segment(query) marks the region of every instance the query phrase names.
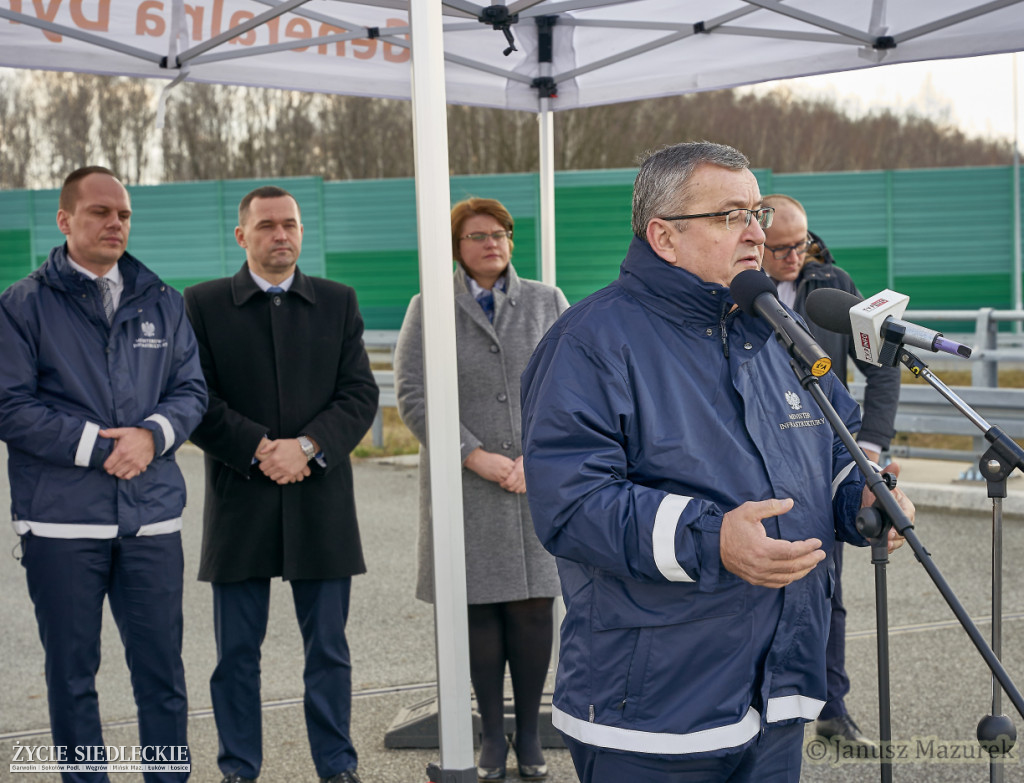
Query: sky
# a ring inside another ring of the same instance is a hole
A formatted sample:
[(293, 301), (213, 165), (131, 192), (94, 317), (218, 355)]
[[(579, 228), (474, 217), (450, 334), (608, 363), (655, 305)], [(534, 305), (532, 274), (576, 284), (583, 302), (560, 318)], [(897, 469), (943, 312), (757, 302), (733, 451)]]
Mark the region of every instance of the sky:
[[(900, 112), (911, 110), (936, 120), (952, 122), (971, 136), (994, 137), (1011, 141), (1014, 137), (1014, 72), (1016, 68), (1017, 107), (1019, 134), (1024, 134), (1024, 54), (1004, 54), (979, 57), (892, 65), (841, 73), (769, 82), (748, 88), (759, 93), (784, 86), (798, 96), (825, 96), (833, 98), (837, 104), (855, 114), (885, 108)], [(1018, 149), (1024, 146), (1018, 134)]]

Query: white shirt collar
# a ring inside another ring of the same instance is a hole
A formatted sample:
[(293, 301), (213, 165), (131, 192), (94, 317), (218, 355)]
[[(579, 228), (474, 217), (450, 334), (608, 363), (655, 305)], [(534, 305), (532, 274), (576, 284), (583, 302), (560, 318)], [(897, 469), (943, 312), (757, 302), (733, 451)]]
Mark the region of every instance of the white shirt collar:
[[(465, 273), (468, 286), (471, 294), (478, 299), (483, 294), (489, 292), (480, 285), (467, 273)], [(496, 281), (491, 291), (496, 290), (505, 293), (507, 284), (507, 272), (502, 274)]]
[(791, 308), (793, 308), (795, 302), (797, 291), (795, 281), (782, 281), (777, 284), (777, 288), (780, 301)]
[[(119, 264), (115, 263), (102, 277), (108, 281), (113, 304), (115, 311), (119, 306), (124, 287), (124, 282), (123, 277), (119, 269)], [(67, 259), (71, 268), (91, 280), (95, 280), (100, 277), (76, 262), (67, 254)]]
[[(249, 273), (253, 280), (260, 288), (263, 292), (267, 292), (267, 290), (275, 284), (269, 282), (258, 275), (249, 268)], [(288, 278), (281, 282), (276, 284), (278, 287), (287, 292), (293, 283), (294, 279), (294, 271)]]
[[(123, 286), (123, 278), (119, 270), (119, 266), (116, 262), (102, 277), (106, 278), (110, 283), (112, 287), (120, 290)], [(67, 259), (72, 268), (90, 280), (94, 280), (101, 276), (76, 263), (68, 254)]]

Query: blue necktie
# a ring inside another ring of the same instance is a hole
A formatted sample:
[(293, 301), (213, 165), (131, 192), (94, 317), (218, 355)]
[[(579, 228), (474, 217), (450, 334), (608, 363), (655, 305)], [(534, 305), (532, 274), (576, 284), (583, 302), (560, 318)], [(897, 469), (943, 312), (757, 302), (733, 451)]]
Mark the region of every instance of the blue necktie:
[(494, 298), (493, 291), (488, 290), (480, 294), (477, 300), (491, 323), (493, 323), (494, 317)]
[(271, 286), (266, 289), (266, 293), (271, 294), (281, 294), (285, 293), (285, 289), (279, 286)]

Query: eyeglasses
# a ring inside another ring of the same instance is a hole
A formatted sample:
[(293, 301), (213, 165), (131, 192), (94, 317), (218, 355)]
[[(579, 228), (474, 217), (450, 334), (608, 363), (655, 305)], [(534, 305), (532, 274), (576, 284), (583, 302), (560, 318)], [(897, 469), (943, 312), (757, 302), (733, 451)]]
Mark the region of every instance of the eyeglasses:
[(770, 207), (765, 207), (754, 210), (740, 208), (726, 211), (665, 217), (660, 218), (667, 221), (687, 220), (696, 218), (725, 217), (726, 230), (730, 230), (738, 226), (742, 228), (749, 226), (752, 218), (756, 218), (757, 223), (764, 230), (771, 226), (775, 209)]
[(467, 239), (474, 242), (483, 243), (489, 238), (499, 242), (503, 240), (511, 239), (512, 235), (512, 231), (508, 230), (503, 230), (488, 233), (484, 232), (476, 232), (467, 234), (458, 238), (463, 239)]
[(808, 238), (797, 244), (781, 246), (765, 246), (765, 250), (771, 252), (774, 260), (784, 260), (790, 253), (795, 251), (798, 257), (804, 256), (813, 242)]

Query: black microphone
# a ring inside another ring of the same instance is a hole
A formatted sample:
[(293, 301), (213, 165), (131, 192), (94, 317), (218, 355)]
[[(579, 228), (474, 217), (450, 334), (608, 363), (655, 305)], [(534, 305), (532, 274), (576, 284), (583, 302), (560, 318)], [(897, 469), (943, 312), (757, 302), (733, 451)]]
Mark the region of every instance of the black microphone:
[[(878, 316), (884, 314), (884, 300), (878, 295), (872, 300), (862, 300), (847, 292), (836, 289), (819, 289), (811, 292), (806, 301), (807, 314), (812, 321), (826, 330), (853, 336), (854, 329), (850, 310), (864, 303), (868, 304), (858, 322), (868, 325), (864, 328), (876, 333), (884, 343), (892, 345), (907, 345), (935, 352), (942, 352), (966, 358), (971, 357), (972, 349), (968, 346), (944, 337), (942, 333), (887, 315), (879, 321)], [(868, 312), (875, 299), (880, 303), (873, 316)], [(872, 356), (865, 359), (869, 361), (878, 357)], [(886, 358), (894, 359), (886, 351)], [(867, 335), (868, 339), (876, 335)]]
[(754, 269), (747, 269), (734, 276), (729, 288), (733, 299), (745, 313), (764, 318), (772, 326), (777, 338), (793, 358), (797, 359), (816, 377), (824, 376), (831, 368), (832, 362), (828, 355), (814, 340), (808, 331), (793, 319), (779, 301), (776, 285), (762, 272)]

